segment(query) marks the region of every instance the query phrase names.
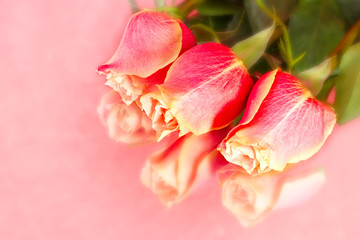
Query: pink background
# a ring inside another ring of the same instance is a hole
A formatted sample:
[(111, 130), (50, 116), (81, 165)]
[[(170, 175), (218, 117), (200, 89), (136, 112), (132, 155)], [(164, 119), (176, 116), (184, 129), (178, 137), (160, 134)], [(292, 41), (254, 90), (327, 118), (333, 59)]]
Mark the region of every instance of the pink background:
[(320, 192), (306, 203), (295, 208), (277, 211), (266, 218), (264, 222), (252, 228), (244, 229), (229, 212), (221, 206), (219, 190), (216, 185), (200, 190), (172, 209), (166, 210), (149, 190), (142, 186), (139, 180), (140, 169), (146, 156), (159, 146), (151, 145), (138, 148), (127, 148), (110, 140), (100, 122), (96, 111), (101, 95), (107, 91), (103, 78), (95, 73), (97, 66), (109, 58), (119, 42), (124, 25), (131, 14), (126, 0), (116, 0), (10, 1), (1, 0), (0, 17), (0, 59), (1, 80), (0, 113), (0, 239), (47, 239), (110, 239), (248, 239), (353, 239), (359, 235), (360, 201), (360, 119), (336, 128), (324, 147), (316, 156), (327, 172), (327, 182)]

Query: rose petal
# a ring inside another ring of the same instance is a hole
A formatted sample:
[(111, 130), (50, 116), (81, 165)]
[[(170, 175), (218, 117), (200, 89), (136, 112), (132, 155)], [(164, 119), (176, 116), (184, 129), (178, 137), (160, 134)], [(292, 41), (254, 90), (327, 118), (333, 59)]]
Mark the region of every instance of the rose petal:
[(318, 169), (314, 169), (308, 165), (296, 165), (289, 168), (282, 172), (271, 172), (253, 177), (248, 174), (244, 169), (239, 166), (230, 163), (217, 171), (218, 179), (222, 188), (222, 199), (223, 205), (235, 215), (241, 224), (247, 227), (252, 226), (262, 221), (266, 215), (275, 209), (294, 206), (307, 200), (317, 192), (323, 184), (325, 179), (323, 171)]
[[(243, 166), (250, 173), (261, 173), (271, 169), (282, 171), (287, 163), (295, 163), (309, 158), (318, 151), (325, 141), (332, 130), (336, 121), (336, 116), (331, 108), (315, 99), (308, 90), (303, 87), (298, 79), (288, 74), (280, 72), (279, 70), (274, 70), (259, 79), (249, 97), (243, 118), (237, 127), (231, 130), (229, 134), (219, 146), (219, 150), (229, 162)], [(253, 162), (255, 167), (247, 167), (243, 164), (244, 160)], [(254, 152), (253, 157), (244, 151), (245, 148), (251, 148)]]
[(177, 121), (169, 110), (167, 106), (163, 101), (161, 93), (158, 91), (154, 91), (144, 95), (140, 99), (141, 107), (152, 121), (152, 127), (156, 132), (158, 141), (160, 141), (167, 136), (174, 132), (179, 130), (178, 122)]
[(273, 209), (276, 204), (280, 190), (281, 178), (277, 175), (273, 173), (254, 177), (248, 175), (246, 171), (239, 167), (235, 167), (234, 164), (229, 164), (218, 171), (218, 177), (222, 187), (222, 204), (236, 216), (240, 223), (246, 227), (252, 226), (262, 221), (265, 216)]
[(245, 106), (245, 101), (253, 83), (241, 61), (232, 53), (230, 49), (220, 44), (214, 43), (206, 43), (194, 47), (183, 54), (170, 68), (164, 84), (160, 85), (159, 88), (163, 96), (166, 103), (177, 120), (181, 128), (185, 128), (197, 135), (205, 133), (213, 129), (219, 129), (227, 125), (239, 115)]
[(156, 194), (157, 194), (161, 201), (168, 207), (175, 203), (180, 201), (189, 194), (194, 185), (202, 182), (213, 174), (213, 168), (211, 167), (218, 156), (214, 152), (215, 148), (228, 131), (223, 129), (222, 130), (210, 132), (210, 133), (199, 136), (188, 134), (180, 138), (170, 146), (151, 155), (147, 161), (141, 176), (142, 182)]
[(108, 133), (111, 138), (117, 141), (129, 144), (137, 144), (144, 143), (155, 140), (155, 133), (151, 125), (151, 121), (139, 107), (139, 106), (134, 103), (127, 105), (123, 102), (118, 92), (112, 90), (104, 95), (98, 108), (98, 112), (100, 116), (102, 122), (104, 126), (108, 127)]
[(133, 15), (127, 26), (121, 42), (113, 57), (105, 64), (98, 68), (98, 72), (109, 72), (111, 71), (123, 74), (131, 75), (135, 75), (142, 78), (146, 78), (175, 60), (178, 56), (182, 48), (182, 30), (178, 21), (163, 13), (146, 10)]

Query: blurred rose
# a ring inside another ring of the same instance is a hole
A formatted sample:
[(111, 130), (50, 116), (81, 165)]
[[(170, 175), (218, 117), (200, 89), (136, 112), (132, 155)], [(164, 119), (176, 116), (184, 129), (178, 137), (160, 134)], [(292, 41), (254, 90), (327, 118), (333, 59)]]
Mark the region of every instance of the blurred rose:
[[(177, 121), (169, 110), (162, 97), (160, 91), (154, 91), (140, 97), (140, 102), (142, 107), (144, 111), (147, 115), (152, 121), (152, 127), (156, 132), (158, 141), (162, 140), (166, 136), (170, 134), (175, 131), (179, 130), (178, 122)], [(181, 136), (189, 132), (186, 131), (182, 131)]]
[(127, 105), (123, 102), (118, 92), (112, 90), (102, 97), (101, 102), (98, 108), (99, 115), (104, 126), (108, 127), (108, 132), (110, 137), (117, 141), (130, 144), (134, 144), (143, 143), (155, 140), (156, 135), (151, 125), (151, 121), (139, 107), (134, 103)]
[(275, 70), (266, 74), (258, 80), (250, 94), (245, 111), (244, 115), (239, 125), (232, 129), (228, 135), (223, 141), (218, 148), (227, 161), (241, 166), (250, 174), (259, 174), (273, 169), (278, 171), (282, 171), (287, 163), (295, 163), (309, 158), (318, 151), (332, 131), (337, 117), (331, 108), (315, 99), (311, 94), (309, 90), (305, 89), (296, 78), (279, 70)]
[(145, 92), (147, 92), (156, 84), (160, 84), (164, 81), (169, 64), (173, 62), (184, 51), (196, 45), (196, 40), (188, 28), (180, 21), (171, 17), (165, 13), (146, 10), (133, 15), (127, 26), (119, 46), (112, 58), (105, 64), (100, 66), (98, 70), (100, 74), (105, 74), (108, 80), (106, 84), (118, 91), (125, 103), (129, 105), (141, 95)]
[(143, 168), (141, 178), (143, 183), (156, 194), (164, 205), (169, 207), (173, 204), (182, 200), (190, 191), (194, 186), (203, 182), (214, 173), (213, 166), (213, 162), (216, 158), (216, 146), (227, 133), (227, 129), (215, 131), (199, 136), (188, 134), (180, 138), (168, 147), (151, 155), (147, 161), (145, 167)]
[(290, 169), (283, 172), (278, 172), (272, 171), (255, 177), (248, 174), (242, 167), (230, 163), (218, 171), (218, 178), (221, 184), (222, 190), (222, 201), (224, 206), (228, 209), (236, 216), (240, 223), (247, 227), (255, 224), (261, 222), (266, 215), (276, 208), (290, 207), (304, 202), (317, 192), (325, 181), (325, 176), (323, 171), (319, 169), (309, 169), (308, 167), (296, 165)]
[(181, 132), (189, 131), (197, 135), (203, 134), (215, 129), (219, 129), (224, 127), (233, 121), (242, 111), (245, 106), (246, 99), (253, 85), (252, 79), (249, 76), (242, 62), (229, 48), (217, 43), (205, 43), (192, 48), (179, 57), (170, 68), (164, 83), (159, 88), (166, 103), (170, 111), (177, 121)]

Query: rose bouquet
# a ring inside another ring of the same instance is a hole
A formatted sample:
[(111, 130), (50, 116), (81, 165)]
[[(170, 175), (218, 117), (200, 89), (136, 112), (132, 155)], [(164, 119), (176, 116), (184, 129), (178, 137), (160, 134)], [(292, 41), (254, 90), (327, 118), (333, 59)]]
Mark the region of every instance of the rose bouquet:
[[(181, 201), (198, 185), (203, 184), (212, 176), (216, 176), (222, 191), (223, 205), (232, 212), (244, 226), (251, 226), (262, 220), (268, 213), (277, 208), (291, 206), (308, 198), (318, 190), (325, 181), (324, 171), (319, 168), (313, 168), (310, 159), (323, 145), (337, 123), (344, 124), (360, 115), (360, 69), (354, 65), (360, 61), (360, 45), (359, 41), (360, 21), (355, 18), (346, 18), (340, 13), (345, 7), (339, 6), (335, 0), (327, 1), (316, 0), (314, 4), (306, 0), (294, 1), (276, 5), (276, 0), (239, 1), (190, 0), (168, 6), (165, 1), (156, 1), (156, 9), (141, 9), (131, 0), (134, 12), (127, 25), (118, 48), (108, 62), (98, 67), (98, 73), (105, 76), (107, 84), (111, 89), (102, 99), (98, 111), (110, 137), (122, 143), (131, 144), (165, 141), (167, 147), (149, 156), (141, 173), (141, 181), (158, 196), (161, 202), (168, 207)], [(314, 27), (313, 21), (323, 21)]]

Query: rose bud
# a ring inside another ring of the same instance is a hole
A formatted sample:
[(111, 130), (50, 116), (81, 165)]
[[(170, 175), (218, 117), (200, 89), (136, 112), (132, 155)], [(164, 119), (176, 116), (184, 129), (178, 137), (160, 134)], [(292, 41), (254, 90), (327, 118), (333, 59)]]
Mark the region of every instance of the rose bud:
[(218, 171), (218, 179), (222, 188), (222, 201), (224, 206), (228, 209), (236, 216), (240, 223), (246, 227), (252, 226), (262, 221), (265, 216), (275, 209), (295, 206), (306, 201), (318, 191), (325, 181), (325, 176), (323, 171), (319, 169), (310, 169), (307, 165), (306, 167), (297, 165), (283, 172), (277, 172), (273, 171), (257, 176), (251, 176), (241, 167), (230, 163)]
[(220, 129), (226, 126), (234, 120), (243, 110), (245, 106), (246, 99), (253, 85), (252, 79), (250, 77), (242, 62), (229, 48), (217, 43), (205, 43), (192, 48), (179, 57), (170, 68), (164, 83), (159, 88), (170, 111), (177, 121), (179, 125), (180, 131), (189, 131), (197, 135), (203, 134), (215, 129)]
[(218, 149), (228, 162), (241, 166), (250, 174), (259, 174), (271, 170), (282, 171), (287, 163), (295, 163), (309, 158), (318, 151), (332, 131), (336, 121), (336, 115), (332, 109), (312, 96), (311, 92), (302, 86), (299, 80), (293, 76), (278, 70), (274, 70), (264, 75), (258, 80), (250, 94), (244, 114), (239, 124), (233, 129), (229, 133), (219, 146)]
[[(173, 132), (180, 130), (177, 121), (169, 110), (167, 106), (163, 100), (161, 93), (158, 91), (154, 91), (141, 96), (140, 99), (141, 107), (147, 115), (152, 121), (152, 128), (156, 131), (157, 135), (157, 140), (159, 141)], [(182, 131), (181, 135), (184, 135), (189, 132)]]
[(168, 147), (155, 153), (148, 158), (145, 166), (142, 171), (141, 178), (143, 184), (153, 191), (158, 196), (160, 200), (165, 206), (169, 207), (173, 204), (179, 202), (187, 196), (194, 185), (198, 186), (215, 173), (212, 166), (213, 162), (216, 158), (216, 146), (225, 136), (227, 132), (226, 128), (218, 131), (213, 131), (207, 134), (200, 136), (196, 136), (190, 133), (180, 138)]
[(117, 141), (130, 144), (137, 144), (149, 142), (154, 141), (156, 136), (155, 132), (152, 128), (152, 124), (150, 119), (146, 115), (138, 106), (138, 105), (134, 103), (127, 105), (123, 102), (118, 92), (111, 90), (106, 94), (102, 97), (101, 102), (98, 108), (98, 112), (100, 116), (102, 122), (104, 126), (108, 127), (108, 133), (111, 138)]
[(105, 75), (108, 80), (106, 84), (119, 92), (124, 102), (128, 105), (156, 84), (160, 84), (164, 81), (169, 64), (173, 62), (184, 51), (196, 45), (196, 40), (188, 28), (179, 20), (171, 17), (165, 13), (156, 12), (154, 11), (144, 10), (132, 16), (127, 25), (121, 42), (112, 58), (105, 64), (99, 66), (98, 72)]

